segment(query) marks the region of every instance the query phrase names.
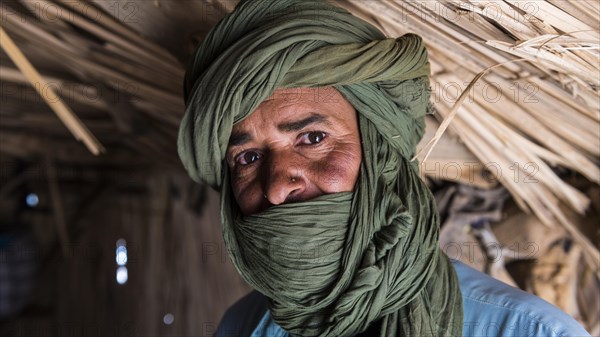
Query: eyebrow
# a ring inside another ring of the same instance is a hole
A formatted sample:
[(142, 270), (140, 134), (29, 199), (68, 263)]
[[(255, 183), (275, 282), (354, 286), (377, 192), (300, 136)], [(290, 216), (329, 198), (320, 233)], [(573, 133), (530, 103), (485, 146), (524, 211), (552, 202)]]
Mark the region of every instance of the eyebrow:
[(327, 117), (319, 114), (313, 113), (312, 115), (306, 118), (302, 119), (298, 121), (289, 122), (285, 122), (277, 125), (278, 130), (282, 132), (289, 132), (298, 131), (312, 124), (319, 123), (324, 123), (328, 122)]
[(232, 132), (228, 145), (229, 146), (237, 146), (242, 145), (252, 140), (252, 136), (248, 133), (244, 132)]
[[(297, 121), (287, 122), (281, 123), (277, 125), (277, 129), (282, 132), (292, 132), (301, 130), (306, 127), (312, 124), (319, 123), (323, 123), (330, 124), (327, 117), (319, 114), (314, 113), (310, 116)], [(253, 138), (249, 133), (245, 132), (232, 132), (228, 145), (229, 147), (242, 145), (251, 141)]]

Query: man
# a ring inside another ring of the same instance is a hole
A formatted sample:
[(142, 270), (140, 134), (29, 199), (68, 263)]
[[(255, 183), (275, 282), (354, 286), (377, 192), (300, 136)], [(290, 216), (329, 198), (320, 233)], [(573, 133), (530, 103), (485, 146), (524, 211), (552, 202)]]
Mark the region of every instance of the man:
[(545, 302), (494, 281), (462, 265), (450, 263), (437, 246), (439, 221), (431, 193), (418, 176), (418, 163), (411, 161), (424, 130), (424, 116), (430, 111), (427, 53), (419, 36), (409, 35), (389, 40), (374, 27), (339, 8), (320, 1), (272, 1), (244, 1), (208, 34), (193, 58), (185, 79), (186, 113), (181, 124), (178, 145), (181, 160), (192, 178), (220, 190), (223, 234), (232, 262), (245, 280), (257, 290), (232, 308), (222, 321), (217, 336), (453, 336), (588, 335), (573, 320)]

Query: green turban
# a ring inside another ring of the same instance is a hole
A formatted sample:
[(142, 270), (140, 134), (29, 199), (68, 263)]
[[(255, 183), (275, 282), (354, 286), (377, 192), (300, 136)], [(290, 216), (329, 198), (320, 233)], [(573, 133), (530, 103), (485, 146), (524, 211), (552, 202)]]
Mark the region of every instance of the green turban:
[[(223, 236), (232, 262), (245, 280), (269, 299), (269, 307), (273, 320), (294, 336), (352, 336), (364, 331), (375, 321), (381, 322), (381, 336), (462, 336), (462, 300), (455, 271), (438, 246), (439, 219), (431, 192), (419, 178), (417, 163), (409, 161), (424, 130), (424, 116), (429, 110), (429, 66), (425, 47), (418, 36), (409, 34), (396, 39), (387, 38), (376, 28), (344, 10), (320, 1), (308, 0), (273, 0), (269, 1), (245, 1), (214, 27), (199, 47), (191, 62), (185, 78), (186, 110), (179, 131), (178, 151), (185, 168), (194, 180), (206, 183), (221, 192), (221, 212)], [(274, 206), (260, 213), (248, 216), (242, 215), (232, 194), (225, 156), (232, 127), (250, 114), (278, 88), (334, 86), (357, 110), (363, 151), (359, 177), (353, 192), (326, 194), (310, 200)]]

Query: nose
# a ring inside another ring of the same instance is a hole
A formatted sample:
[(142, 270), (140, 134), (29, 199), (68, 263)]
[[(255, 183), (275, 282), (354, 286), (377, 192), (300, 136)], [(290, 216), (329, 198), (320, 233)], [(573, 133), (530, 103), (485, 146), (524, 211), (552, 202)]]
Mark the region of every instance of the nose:
[(303, 200), (303, 196), (308, 186), (308, 182), (303, 172), (301, 165), (294, 161), (294, 154), (284, 150), (285, 151), (271, 151), (269, 154), (266, 177), (264, 181), (264, 196), (272, 205), (278, 205), (283, 203)]

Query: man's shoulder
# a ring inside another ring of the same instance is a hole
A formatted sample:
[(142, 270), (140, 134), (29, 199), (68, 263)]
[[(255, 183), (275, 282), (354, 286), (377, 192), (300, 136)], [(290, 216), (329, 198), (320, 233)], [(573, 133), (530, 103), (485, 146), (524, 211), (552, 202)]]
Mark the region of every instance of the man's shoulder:
[(571, 317), (553, 305), (536, 296), (506, 284), (459, 262), (452, 262), (458, 275), (464, 306), (464, 314), (463, 335), (468, 337), (483, 336), (588, 336), (590, 335)]
[(267, 302), (266, 297), (257, 291), (251, 291), (251, 292), (239, 300), (226, 311), (214, 336), (215, 337), (237, 337), (250, 336), (257, 325), (264, 315), (267, 309)]

